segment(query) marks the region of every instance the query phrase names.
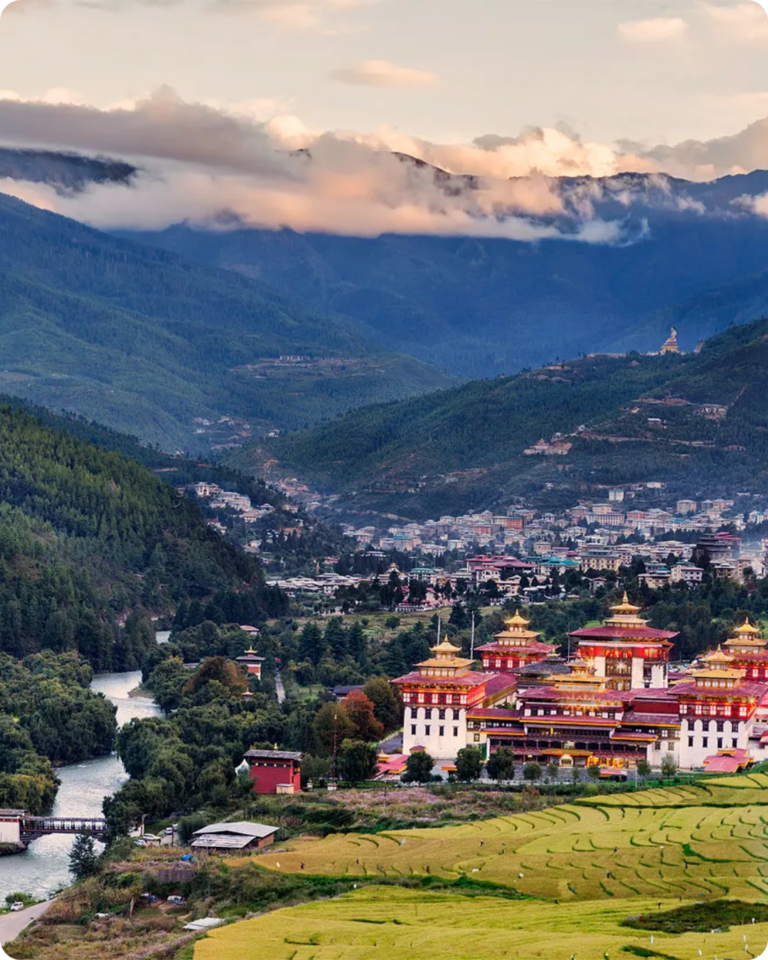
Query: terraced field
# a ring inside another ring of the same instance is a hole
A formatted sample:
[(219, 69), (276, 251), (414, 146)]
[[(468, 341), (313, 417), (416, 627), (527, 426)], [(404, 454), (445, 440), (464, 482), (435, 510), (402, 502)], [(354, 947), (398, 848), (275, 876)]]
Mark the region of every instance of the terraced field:
[(610, 898), (645, 897), (696, 899), (723, 896), (745, 899), (762, 898), (768, 892), (768, 776), (758, 775), (711, 781), (708, 785), (601, 797), (536, 812), (500, 818), (450, 828), (407, 831), (373, 835), (336, 835), (319, 842), (289, 844), (288, 849), (259, 858), (259, 865), (286, 872), (346, 876), (404, 878), (428, 875), (456, 879), (462, 875), (512, 887), (525, 895), (563, 901)]
[(633, 956), (682, 960), (753, 957), (761, 952), (768, 941), (768, 923), (733, 926), (724, 933), (687, 933), (677, 936), (633, 930), (620, 925), (628, 913), (657, 911), (657, 903), (644, 900), (556, 905), (539, 901), (519, 902), (486, 897), (474, 898), (378, 887), (370, 887), (338, 899), (276, 911), (263, 917), (217, 930), (196, 945), (195, 960), (411, 960), (490, 960), (497, 957), (512, 960), (629, 960)]
[[(490, 957), (602, 960), (618, 954), (690, 960), (700, 957), (723, 960), (759, 955), (768, 943), (768, 922), (735, 926), (722, 933), (652, 934), (619, 926), (628, 915), (649, 914), (725, 899), (765, 904), (768, 893), (768, 776), (755, 775), (712, 780), (700, 785), (592, 798), (544, 810), (448, 828), (405, 831), (374, 835), (337, 835), (321, 841), (297, 842), (259, 859), (258, 865), (278, 872), (366, 879), (370, 885), (338, 899), (284, 910), (220, 930), (196, 946), (195, 960), (311, 960), (337, 960), (442, 958), (484, 960)], [(411, 880), (429, 878), (486, 882), (490, 896), (373, 885), (370, 879)], [(512, 890), (526, 899), (511, 899)]]

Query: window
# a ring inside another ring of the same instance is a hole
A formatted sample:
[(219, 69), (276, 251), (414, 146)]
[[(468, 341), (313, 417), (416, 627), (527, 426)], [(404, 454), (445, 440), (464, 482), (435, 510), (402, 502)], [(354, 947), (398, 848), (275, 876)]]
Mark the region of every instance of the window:
[(702, 747), (706, 749), (707, 747), (708, 749), (708, 739), (710, 739), (706, 736), (702, 738)]
[[(480, 736), (479, 734), (475, 734), (474, 736), (474, 740), (475, 742), (479, 742), (480, 740)], [(458, 729), (454, 728), (455, 733), (457, 736), (457, 730)]]
[(667, 747), (668, 751), (674, 751), (675, 746), (674, 742), (670, 740), (671, 741), (667, 741)]
[(445, 729), (444, 726), (440, 726), (439, 729), (439, 736), (442, 737), (446, 734), (444, 734)]
[[(458, 727), (453, 727), (453, 735), (454, 737), (458, 737)], [(480, 740), (479, 734), (475, 734), (475, 740), (478, 741)]]
[(658, 751), (661, 749), (661, 743), (662, 742), (659, 741), (655, 742), (654, 747), (655, 750)]
[(733, 738), (732, 741), (732, 747), (735, 748), (738, 746), (738, 742), (737, 738)]
[(445, 709), (441, 709), (440, 711), (439, 709), (439, 719), (444, 720), (446, 717), (446, 713)]
[(425, 735), (430, 737), (431, 729), (430, 725), (426, 725), (425, 728)]
[(693, 736), (689, 736), (688, 739), (688, 747), (691, 748), (694, 746), (694, 740)]
[(718, 749), (722, 749), (723, 747), (723, 738), (718, 736), (717, 741), (717, 745)]

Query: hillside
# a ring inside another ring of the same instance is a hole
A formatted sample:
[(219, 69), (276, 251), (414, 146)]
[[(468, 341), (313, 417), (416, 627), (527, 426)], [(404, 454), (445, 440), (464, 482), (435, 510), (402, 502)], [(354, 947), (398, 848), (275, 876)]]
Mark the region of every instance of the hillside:
[(253, 560), (239, 553), (206, 526), (197, 507), (141, 465), (119, 453), (100, 448), (43, 424), (25, 411), (0, 406), (0, 652), (22, 658), (46, 648), (55, 652), (77, 650), (97, 669), (136, 669), (147, 640), (140, 624), (130, 619), (124, 631), (116, 628), (130, 610), (169, 612), (184, 600), (203, 600), (220, 590), (261, 585), (261, 574)]
[[(181, 223), (162, 231), (123, 235), (243, 275), (290, 294), (316, 309), (352, 317), (404, 351), (463, 377), (491, 377), (586, 352), (658, 348), (673, 322), (678, 326), (684, 349), (693, 349), (698, 341), (726, 328), (734, 318), (748, 322), (764, 315), (768, 306), (768, 277), (761, 277), (768, 254), (768, 219), (750, 214), (744, 199), (768, 192), (768, 172), (758, 171), (703, 184), (668, 177), (628, 174), (602, 179), (583, 177), (547, 181), (547, 187), (562, 205), (563, 212), (533, 219), (539, 225), (558, 229), (564, 239), (545, 239), (534, 243), (477, 237), (395, 236), (368, 238), (237, 228), (230, 220), (224, 229), (208, 230)], [(584, 224), (584, 208), (589, 208), (588, 223), (612, 229), (615, 239), (602, 242), (574, 242), (575, 231)], [(435, 170), (436, 181), (471, 204), (476, 178), (453, 177)], [(758, 297), (745, 297), (734, 307), (730, 285), (749, 279), (760, 289)], [(704, 316), (697, 297), (706, 302)]]
[[(352, 412), (332, 423), (285, 436), (232, 458), (241, 467), (258, 471), (266, 459), (278, 461), (272, 470), (294, 472), (327, 490), (343, 491), (345, 504), (351, 508), (393, 511), (399, 515), (420, 517), (506, 502), (513, 495), (539, 493), (546, 483), (548, 500), (597, 485), (662, 479), (691, 492), (712, 492), (726, 480), (733, 488), (760, 492), (768, 489), (768, 320), (730, 329), (711, 340), (696, 355), (589, 357), (507, 377), (475, 382), (400, 403), (375, 406)], [(559, 433), (572, 445), (566, 456), (527, 455), (523, 452), (541, 438), (549, 439)], [(723, 406), (723, 410), (705, 410), (705, 405)]]
[[(337, 414), (355, 404), (402, 397), (451, 382), (447, 376), (413, 359), (380, 352), (375, 338), (359, 324), (297, 305), (242, 276), (193, 263), (175, 255), (122, 241), (0, 194), (0, 350), (3, 356), (0, 389), (52, 408), (72, 410), (171, 449), (208, 450), (213, 442), (238, 442), (241, 435), (278, 427), (295, 427)], [(301, 376), (278, 383), (259, 365), (282, 354), (349, 359), (347, 366), (303, 370)], [(223, 415), (242, 422), (213, 437), (194, 420), (219, 421)]]

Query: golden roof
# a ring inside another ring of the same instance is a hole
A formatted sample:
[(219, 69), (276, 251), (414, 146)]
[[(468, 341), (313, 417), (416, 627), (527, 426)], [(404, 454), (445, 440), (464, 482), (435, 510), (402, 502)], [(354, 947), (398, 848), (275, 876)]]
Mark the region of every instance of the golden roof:
[(524, 628), (531, 622), (521, 615), (519, 609), (518, 609), (512, 617), (504, 621), (508, 627), (515, 627)]
[(626, 590), (623, 595), (622, 603), (610, 607), (611, 610), (620, 615), (625, 614), (636, 614), (640, 611), (641, 607), (630, 604)]
[(743, 625), (735, 630), (736, 635), (738, 636), (742, 634), (750, 634), (754, 636), (758, 636), (760, 632), (759, 628), (751, 624), (747, 616)]
[(761, 637), (737, 636), (725, 641), (725, 646), (728, 647), (740, 648), (745, 647), (750, 648), (761, 649), (765, 647), (767, 641)]
[(444, 640), (440, 643), (430, 648), (432, 652), (438, 655), (441, 654), (453, 654), (459, 652), (461, 648), (453, 644), (448, 640)]
[(706, 655), (702, 659), (708, 664), (729, 664), (734, 661), (734, 657), (728, 653), (722, 650), (721, 646), (718, 646), (717, 650)]
[(744, 676), (744, 671), (732, 668), (707, 668), (691, 671), (691, 675), (697, 679), (731, 679), (735, 680), (740, 679)]

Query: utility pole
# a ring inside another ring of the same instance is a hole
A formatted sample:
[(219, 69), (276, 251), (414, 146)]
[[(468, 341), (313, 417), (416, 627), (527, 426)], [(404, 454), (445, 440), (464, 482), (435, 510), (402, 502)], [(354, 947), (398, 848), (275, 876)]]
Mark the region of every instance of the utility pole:
[(332, 771), (333, 779), (337, 780), (337, 761), (338, 739), (337, 721), (338, 717), (337, 709), (334, 709), (334, 737), (333, 760), (333, 766)]

